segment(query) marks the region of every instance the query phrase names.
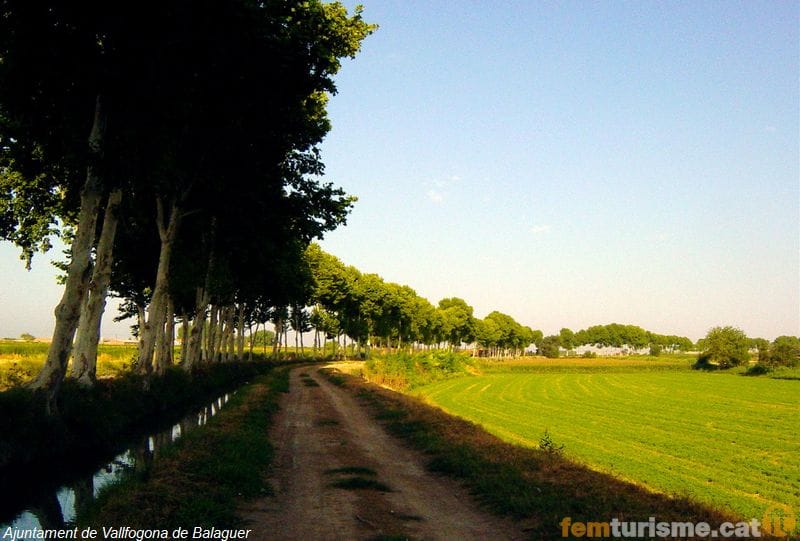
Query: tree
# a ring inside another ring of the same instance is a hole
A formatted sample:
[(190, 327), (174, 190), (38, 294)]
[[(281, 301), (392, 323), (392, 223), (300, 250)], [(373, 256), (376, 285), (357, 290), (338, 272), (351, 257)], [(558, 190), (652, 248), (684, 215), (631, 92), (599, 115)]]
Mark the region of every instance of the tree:
[(788, 366), (796, 366), (800, 361), (800, 338), (792, 336), (779, 336), (773, 342), (770, 349), (770, 362), (775, 365)]
[(273, 345), (275, 341), (275, 334), (272, 330), (264, 329), (266, 330), (261, 330), (254, 333), (253, 340), (254, 345), (260, 347), (264, 347)]
[(473, 316), (473, 308), (462, 299), (454, 297), (440, 300), (438, 307), (443, 316), (445, 328), (445, 337), (452, 348), (458, 349), (462, 343), (470, 342), (474, 339), (475, 327), (475, 320)]
[(566, 328), (562, 328), (559, 333), (560, 340), (561, 346), (568, 350), (574, 349), (577, 344), (575, 342), (575, 334), (570, 329)]
[(560, 355), (560, 336), (556, 335), (551, 335), (543, 338), (540, 349), (539, 350), (539, 354), (549, 358), (558, 358)]
[(749, 349), (756, 349), (758, 353), (758, 364), (768, 365), (770, 364), (770, 345), (769, 341), (763, 338), (752, 338), (749, 343)]
[(716, 365), (724, 369), (747, 363), (750, 359), (749, 348), (750, 342), (744, 332), (737, 328), (730, 326), (716, 327), (709, 330), (703, 342), (704, 348), (698, 358), (698, 365)]
[(494, 356), (496, 348), (502, 338), (502, 330), (496, 319), (487, 317), (476, 321), (475, 334), (475, 338), (480, 346), (489, 351), (490, 355)]

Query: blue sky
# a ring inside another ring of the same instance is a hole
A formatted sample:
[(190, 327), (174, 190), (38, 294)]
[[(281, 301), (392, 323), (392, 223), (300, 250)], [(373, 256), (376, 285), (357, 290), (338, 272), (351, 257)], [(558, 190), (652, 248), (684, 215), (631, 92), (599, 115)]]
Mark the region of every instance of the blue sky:
[[(322, 146), (327, 178), (360, 198), (346, 226), (328, 235), (321, 246), (347, 263), (411, 287), (434, 303), (445, 296), (460, 296), (472, 305), (479, 318), (496, 309), (546, 333), (613, 322), (636, 324), (656, 332), (700, 338), (714, 325), (736, 325), (752, 336), (800, 335), (800, 125), (799, 2), (658, 2), (407, 1), (365, 0), (364, 19), (381, 25), (355, 60), (344, 62), (329, 109), (333, 129)], [(43, 257), (26, 274), (11, 247), (0, 245), (0, 303), (15, 307), (2, 310), (1, 336), (49, 329), (59, 289), (50, 285), (50, 269)], [(106, 335), (125, 334), (105, 326)]]
[(410, 286), (434, 302), (445, 296), (461, 296), (482, 316), (495, 308), (546, 332), (612, 322), (637, 324), (659, 332), (701, 337), (712, 325), (737, 325), (753, 336), (800, 334), (800, 206), (798, 159), (798, 3), (794, 2), (406, 2), (374, 1), (365, 4), (365, 18), (381, 25), (355, 60), (346, 64), (338, 78), (339, 93), (329, 104), (334, 128), (323, 147), (328, 177), (360, 197), (347, 226), (327, 236), (322, 247), (360, 269)]

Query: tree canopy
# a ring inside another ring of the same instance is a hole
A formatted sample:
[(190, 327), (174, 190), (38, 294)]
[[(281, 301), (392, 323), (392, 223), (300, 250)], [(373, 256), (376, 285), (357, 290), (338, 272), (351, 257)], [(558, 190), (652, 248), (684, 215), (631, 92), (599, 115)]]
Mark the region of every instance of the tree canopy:
[(715, 365), (723, 369), (747, 363), (750, 359), (749, 348), (749, 340), (743, 331), (735, 327), (727, 326), (723, 327), (715, 327), (709, 330), (706, 336), (702, 341), (702, 351), (699, 357), (699, 365)]
[[(333, 79), (344, 57), (353, 57), (375, 26), (362, 21), (360, 6), (351, 15), (342, 4), (317, 1), (177, 0), (144, 3), (122, 13), (119, 5), (99, 2), (54, 3), (47, 0), (4, 0), (0, 6), (0, 238), (17, 243), (27, 261), (37, 249), (48, 249), (50, 236), (67, 233), (71, 244), (64, 295), (56, 311), (56, 328), (46, 364), (33, 386), (47, 390), (52, 407), (78, 330), (77, 350), (84, 344), (96, 354), (96, 334), (108, 291), (117, 292), (137, 316), (141, 350), (135, 366), (144, 374), (162, 370), (170, 360), (167, 342), (177, 309), (193, 325), (195, 341), (186, 353), (195, 361), (220, 355), (237, 326), (241, 334), (246, 315), (263, 319), (265, 306), (304, 303), (308, 292), (301, 265), (306, 244), (343, 223), (354, 199), (320, 178), (325, 169), (317, 146), (330, 128), (326, 110), (328, 96), (337, 92)], [(204, 345), (197, 341), (208, 317), (223, 325), (218, 336), (208, 331)]]

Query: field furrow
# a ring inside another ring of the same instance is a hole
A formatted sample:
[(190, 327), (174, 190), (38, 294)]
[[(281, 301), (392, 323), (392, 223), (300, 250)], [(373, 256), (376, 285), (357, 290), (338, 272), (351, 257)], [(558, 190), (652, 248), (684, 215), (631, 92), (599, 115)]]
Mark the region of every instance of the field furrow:
[(575, 460), (660, 492), (690, 496), (746, 518), (761, 517), (769, 506), (779, 504), (800, 510), (800, 382), (747, 378), (724, 374), (709, 374), (686, 371), (559, 371), (497, 373), (440, 382), (422, 388), (419, 392), (431, 402), (456, 415), (468, 418), (510, 442), (535, 447), (546, 430)]

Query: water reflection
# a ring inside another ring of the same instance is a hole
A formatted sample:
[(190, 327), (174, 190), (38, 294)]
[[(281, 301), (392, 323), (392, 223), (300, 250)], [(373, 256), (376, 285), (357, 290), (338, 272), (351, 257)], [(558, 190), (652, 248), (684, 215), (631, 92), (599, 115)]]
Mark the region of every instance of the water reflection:
[(0, 532), (5, 531), (9, 526), (15, 529), (30, 529), (34, 528), (49, 529), (63, 528), (68, 524), (74, 522), (77, 515), (82, 513), (94, 499), (102, 488), (121, 477), (125, 472), (132, 471), (139, 473), (148, 471), (164, 446), (175, 441), (198, 426), (203, 426), (226, 405), (235, 392), (223, 395), (199, 411), (186, 417), (168, 429), (145, 437), (124, 452), (116, 456), (96, 472), (87, 475), (42, 497), (32, 506), (20, 512), (12, 522), (0, 525)]

